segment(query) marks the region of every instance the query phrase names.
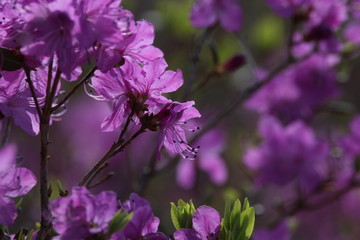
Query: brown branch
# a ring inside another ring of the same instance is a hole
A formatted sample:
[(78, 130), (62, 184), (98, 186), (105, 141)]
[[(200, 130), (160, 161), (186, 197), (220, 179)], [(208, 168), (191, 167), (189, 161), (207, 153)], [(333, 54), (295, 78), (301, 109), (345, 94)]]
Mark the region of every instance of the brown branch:
[(93, 75), (97, 68), (95, 65), (83, 78), (83, 79), (80, 80), (69, 92), (57, 105), (51, 108), (51, 112), (53, 112), (57, 110), (66, 103), (69, 99), (84, 83)]
[[(48, 154), (48, 148), (49, 140), (48, 138), (50, 125), (51, 111), (51, 107), (60, 81), (61, 71), (58, 69), (55, 75), (54, 81), (52, 86), (47, 86), (47, 89), (50, 89), (45, 97), (45, 103), (43, 113), (40, 117), (40, 139), (41, 147), (40, 154), (41, 158), (40, 163), (40, 193), (41, 215), (41, 227), (38, 235), (36, 239), (39, 240), (45, 240), (49, 238), (48, 234), (51, 229), (51, 221), (50, 223), (51, 216), (48, 204), (49, 204), (49, 199), (48, 176), (48, 162), (50, 158)], [(51, 84), (52, 79), (48, 79), (48, 84)], [(49, 73), (48, 76), (52, 76)]]
[(84, 186), (89, 179), (99, 170), (106, 161), (118, 153), (124, 150), (124, 148), (128, 145), (139, 135), (144, 132), (145, 132), (145, 130), (142, 126), (138, 131), (131, 136), (126, 142), (122, 143), (121, 139), (120, 139), (113, 144), (105, 155), (90, 169), (80, 181), (78, 184), (80, 186)]
[(30, 71), (29, 68), (25, 67), (24, 66), (24, 70), (26, 75), (26, 82), (28, 83), (31, 94), (35, 104), (37, 113), (38, 113), (39, 119), (41, 118), (42, 114), (41, 108), (35, 92), (35, 89), (33, 83), (31, 79)]

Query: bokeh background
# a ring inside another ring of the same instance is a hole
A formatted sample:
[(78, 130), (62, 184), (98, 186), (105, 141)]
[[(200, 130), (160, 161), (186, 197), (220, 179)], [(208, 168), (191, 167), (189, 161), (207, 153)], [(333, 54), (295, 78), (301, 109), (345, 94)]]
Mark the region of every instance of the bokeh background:
[[(259, 117), (256, 113), (239, 106), (218, 123), (211, 134), (213, 139), (202, 141), (199, 158), (194, 162), (194, 166), (183, 166), (184, 176), (177, 175), (181, 160), (164, 152), (161, 159), (156, 161), (156, 171), (148, 177), (149, 165), (156, 149), (157, 133), (147, 132), (139, 137), (123, 152), (113, 158), (97, 178), (100, 179), (110, 172), (115, 173), (110, 179), (91, 189), (95, 193), (108, 189), (118, 193), (120, 200), (125, 201), (131, 192), (138, 192), (151, 202), (154, 213), (161, 219), (160, 230), (170, 236), (175, 230), (171, 223), (169, 202), (176, 202), (179, 198), (187, 201), (192, 199), (196, 206), (209, 205), (222, 212), (225, 198), (248, 198), (256, 210), (256, 229), (264, 228), (277, 210), (274, 203), (284, 201), (287, 197), (288, 189), (274, 186), (254, 187), (255, 174), (242, 163), (245, 150), (262, 142), (256, 130)], [(219, 28), (215, 29), (203, 47), (197, 64), (195, 73), (191, 70), (194, 64), (192, 57), (204, 32), (191, 26), (188, 16), (193, 0), (153, 0), (149, 1), (131, 0), (123, 0), (124, 8), (131, 10), (138, 20), (144, 19), (154, 24), (156, 32), (155, 45), (162, 50), (171, 70), (182, 69), (186, 85), (170, 97), (177, 101), (194, 100), (203, 117), (193, 125), (201, 126), (232, 102), (241, 91), (257, 81), (253, 78), (254, 64), (249, 57), (253, 58), (258, 68), (268, 71), (282, 61), (286, 53), (286, 44), (289, 27), (289, 22), (273, 13), (263, 0), (241, 1), (244, 17), (242, 30), (237, 34), (229, 33)], [(80, 91), (68, 103), (67, 110), (61, 121), (53, 123), (50, 133), (50, 181), (54, 189), (52, 198), (58, 197), (55, 181), (60, 179), (65, 189), (71, 189), (94, 163), (98, 161), (116, 139), (119, 133), (103, 133), (100, 129), (100, 122), (111, 112), (109, 103), (95, 101), (86, 95), (84, 91)], [(286, 219), (286, 224), (291, 230), (292, 239), (358, 239), (360, 218), (360, 192), (356, 189), (326, 206), (306, 212), (301, 211)], [(328, 103), (315, 117), (312, 124), (322, 133), (340, 134), (348, 132), (348, 123), (360, 109), (359, 79), (360, 75), (360, 59), (355, 59), (339, 67), (338, 72), (338, 83), (342, 90), (340, 97)], [(38, 174), (39, 148), (39, 137), (29, 137), (18, 128), (12, 125), (10, 141), (18, 144), (19, 163)], [(193, 78), (195, 82), (190, 87), (198, 86), (216, 66), (241, 53), (248, 58), (247, 64), (233, 72), (213, 77), (197, 91), (186, 92), (187, 80)], [(39, 220), (38, 186), (28, 195), (24, 197), (22, 209), (24, 214), (20, 214), (13, 229), (17, 229), (21, 226), (33, 228), (33, 223)], [(207, 160), (209, 150), (216, 157), (220, 165), (205, 172), (199, 165), (199, 159)], [(72, 84), (67, 83), (64, 87), (70, 89)], [(217, 181), (215, 176), (210, 174), (219, 174)], [(276, 237), (263, 239), (281, 239)]]

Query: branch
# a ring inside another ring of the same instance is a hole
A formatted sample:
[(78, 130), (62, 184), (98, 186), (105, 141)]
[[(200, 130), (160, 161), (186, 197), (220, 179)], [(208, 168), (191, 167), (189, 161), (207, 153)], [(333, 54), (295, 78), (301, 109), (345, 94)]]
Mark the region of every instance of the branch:
[(32, 80), (31, 81), (30, 70), (26, 67), (24, 67), (24, 69), (26, 76), (26, 82), (28, 83), (31, 94), (35, 104), (37, 113), (39, 113), (38, 114), (40, 120), (42, 116), (41, 106), (40, 108), (39, 102), (36, 95), (34, 86)]
[(86, 76), (77, 83), (63, 99), (55, 106), (51, 108), (51, 112), (53, 112), (57, 110), (66, 103), (69, 99), (77, 90), (79, 88), (93, 75), (97, 68), (95, 65), (86, 75)]
[(124, 148), (128, 145), (139, 135), (144, 132), (145, 132), (145, 130), (142, 126), (138, 131), (131, 136), (126, 142), (122, 143), (120, 138), (113, 144), (105, 155), (92, 167), (80, 181), (77, 186), (84, 186), (88, 180), (92, 177), (92, 175), (96, 174), (105, 162), (112, 157), (118, 153), (124, 150)]

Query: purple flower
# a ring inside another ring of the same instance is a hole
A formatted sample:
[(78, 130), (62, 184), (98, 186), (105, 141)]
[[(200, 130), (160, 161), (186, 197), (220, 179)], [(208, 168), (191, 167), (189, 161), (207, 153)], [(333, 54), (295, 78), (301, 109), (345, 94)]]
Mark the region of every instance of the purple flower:
[(220, 228), (221, 218), (218, 212), (214, 209), (208, 206), (200, 206), (195, 212), (193, 216), (192, 223), (193, 229), (180, 229), (174, 233), (174, 239), (177, 240), (204, 240), (202, 239), (214, 240), (218, 239), (219, 231), (220, 233)]
[(159, 218), (155, 217), (151, 210), (150, 203), (146, 200), (140, 197), (136, 194), (132, 193), (129, 200), (125, 202), (121, 205), (121, 209), (129, 213), (133, 213), (133, 216), (130, 222), (126, 225), (124, 229), (119, 232), (112, 235), (111, 240), (143, 239), (166, 240), (170, 239), (166, 235), (157, 232), (158, 226), (160, 222)]
[(75, 52), (75, 40), (73, 32), (76, 17), (74, 8), (71, 0), (61, 1), (57, 0), (49, 3), (43, 2), (34, 2), (25, 6), (27, 13), (24, 18), (27, 22), (24, 26), (24, 30), (28, 35), (28, 40), (21, 49), (21, 52), (26, 55), (43, 57), (41, 56), (52, 56), (56, 54), (58, 58), (58, 65), (61, 70), (69, 76), (76, 66), (77, 55)]
[(290, 240), (290, 233), (287, 225), (285, 221), (282, 221), (280, 224), (272, 229), (265, 229), (257, 230), (255, 231), (253, 236), (255, 240)]
[(119, 205), (117, 201), (117, 195), (113, 192), (105, 191), (95, 196), (89, 193), (87, 189), (83, 187), (74, 187), (69, 197), (65, 197), (53, 200), (50, 204), (50, 209), (53, 217), (52, 221), (55, 231), (60, 235), (56, 238), (60, 240), (71, 239), (83, 239), (100, 234), (106, 233), (107, 231), (108, 224), (118, 209)]
[(73, 2), (74, 7), (79, 18), (75, 18), (74, 34), (78, 40), (78, 45), (82, 48), (86, 49), (95, 45), (96, 42), (102, 44), (109, 45), (114, 44), (123, 40), (124, 36), (122, 33), (122, 27), (123, 21), (128, 21), (127, 17), (128, 12), (124, 10), (120, 7), (121, 0), (112, 1), (112, 0), (99, 1), (93, 0), (82, 0)]
[(336, 82), (336, 74), (331, 68), (333, 64), (332, 56), (314, 55), (292, 67), (280, 74), (268, 84), (254, 94), (254, 96), (247, 101), (246, 106), (251, 109), (253, 109), (260, 113), (271, 114), (276, 116), (286, 123), (299, 119), (307, 119), (312, 117), (314, 111), (324, 103), (325, 101), (338, 95), (338, 90)]
[(273, 11), (280, 15), (284, 17), (290, 17), (296, 14), (299, 10), (300, 9), (308, 8), (311, 0), (265, 0), (267, 4), (271, 7)]
[(238, 0), (198, 0), (193, 7), (190, 14), (190, 18), (192, 25), (198, 28), (211, 27), (219, 21), (223, 28), (229, 31), (237, 31), (240, 29), (242, 21), (242, 13), (240, 8), (238, 4)]
[(121, 68), (111, 69), (108, 73), (103, 73), (100, 71), (95, 72), (95, 77), (93, 77), (91, 86), (100, 96), (93, 96), (96, 100), (111, 101), (113, 104), (113, 113), (104, 120), (101, 127), (105, 131), (113, 131), (120, 126), (133, 109), (131, 108), (137, 108), (135, 115), (142, 115), (145, 108), (152, 113), (158, 110), (159, 106), (170, 101), (161, 94), (172, 92), (178, 89), (183, 83), (182, 74), (180, 70), (175, 71), (165, 71), (167, 65), (164, 59), (160, 58), (142, 67), (132, 67), (126, 64)]
[(182, 157), (190, 160), (196, 158), (198, 149), (189, 146), (186, 139), (185, 130), (195, 131), (196, 128), (189, 125), (187, 121), (191, 119), (200, 117), (201, 116), (197, 109), (193, 107), (194, 103), (193, 101), (189, 101), (184, 103), (172, 102), (166, 105), (159, 113), (154, 116), (157, 120), (160, 128), (158, 151), (158, 158), (160, 158), (160, 151), (163, 146), (172, 153), (178, 154)]
[(214, 183), (218, 185), (224, 184), (228, 177), (228, 173), (226, 165), (223, 158), (222, 158), (221, 154), (225, 147), (225, 140), (223, 135), (220, 131), (214, 130), (203, 135), (194, 145), (198, 145), (201, 146), (201, 151), (199, 151), (198, 157), (194, 161), (190, 161), (187, 159), (183, 159), (178, 163), (176, 174), (177, 182), (182, 188), (189, 189), (193, 187), (196, 179), (196, 167), (206, 172), (209, 176), (210, 180)]
[(98, 48), (95, 53), (95, 56), (98, 68), (102, 71), (105, 72), (112, 68), (116, 65), (121, 63), (124, 59), (128, 66), (145, 65), (154, 60), (163, 57), (162, 51), (152, 45), (154, 40), (154, 29), (153, 25), (146, 21), (137, 21), (134, 25), (131, 16), (128, 16), (128, 21), (127, 25), (131, 26), (122, 31), (129, 31), (122, 41), (118, 41), (111, 45), (103, 45)]
[(356, 169), (354, 168), (356, 159), (360, 154), (360, 148), (359, 144), (360, 138), (360, 116), (355, 116), (351, 122), (349, 127), (351, 132), (348, 135), (340, 137), (336, 140), (337, 144), (335, 151), (338, 151), (338, 156), (334, 156), (330, 159), (331, 163), (328, 170), (330, 174), (334, 177), (334, 181), (339, 187), (343, 187), (349, 182), (356, 172)]
[(360, 44), (360, 37), (358, 33), (359, 33), (360, 29), (360, 22), (359, 20), (357, 21), (353, 21), (349, 24), (346, 27), (344, 31), (344, 36), (346, 39), (348, 41), (355, 44)]
[(263, 184), (274, 183), (278, 185), (285, 185), (295, 180), (306, 190), (311, 189), (317, 185), (322, 178), (323, 172), (323, 167), (328, 155), (328, 147), (316, 138), (312, 130), (301, 121), (297, 121), (285, 127), (280, 124), (274, 117), (265, 117), (260, 121), (259, 131), (264, 141), (259, 147), (248, 150), (244, 157), (244, 161), (247, 166), (257, 172), (257, 181)]
[(10, 197), (16, 197), (24, 195), (28, 193), (36, 184), (36, 178), (33, 173), (29, 170), (25, 168), (15, 168), (15, 153), (16, 151), (14, 145), (9, 145), (0, 150), (0, 213), (0, 224), (5, 225), (12, 225), (17, 217), (16, 206), (13, 200), (10, 199)]

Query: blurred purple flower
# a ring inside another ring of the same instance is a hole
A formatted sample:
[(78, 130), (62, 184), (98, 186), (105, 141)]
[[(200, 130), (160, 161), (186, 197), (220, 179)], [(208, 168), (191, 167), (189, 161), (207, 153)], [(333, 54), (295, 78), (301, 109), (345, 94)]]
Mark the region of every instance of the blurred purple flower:
[(271, 114), (276, 116), (286, 123), (299, 119), (307, 119), (312, 117), (314, 111), (319, 107), (327, 100), (337, 96), (339, 92), (336, 82), (336, 74), (331, 68), (333, 65), (333, 60), (331, 56), (314, 55), (286, 70), (257, 92), (246, 103), (247, 107), (263, 114)]
[(83, 187), (74, 187), (70, 196), (53, 200), (50, 204), (50, 208), (53, 218), (52, 222), (55, 230), (59, 235), (55, 238), (60, 240), (75, 239), (85, 239), (98, 234), (106, 233), (107, 231), (108, 224), (119, 207), (116, 194), (113, 192), (105, 191), (95, 196), (89, 193), (87, 189)]
[(193, 187), (195, 183), (196, 177), (196, 167), (206, 172), (209, 176), (210, 180), (214, 183), (218, 185), (224, 184), (228, 177), (228, 171), (223, 158), (222, 159), (221, 154), (225, 147), (225, 140), (223, 135), (220, 131), (214, 130), (208, 132), (201, 137), (198, 141), (193, 144), (201, 146), (201, 151), (199, 151), (198, 157), (193, 161), (186, 159), (181, 159), (177, 167), (176, 174), (177, 183), (184, 189), (189, 189)]
[(263, 229), (255, 230), (254, 235), (253, 233), (254, 240), (290, 240), (290, 234), (289, 229), (285, 221), (282, 221), (281, 223), (272, 229)]
[(192, 223), (193, 229), (180, 229), (174, 233), (174, 240), (201, 240), (205, 239), (210, 240), (214, 240), (218, 239), (219, 231), (220, 233), (220, 228), (221, 218), (218, 212), (214, 209), (210, 207), (206, 206), (200, 206), (195, 212), (192, 219)]
[(17, 217), (16, 206), (13, 200), (10, 199), (10, 197), (16, 197), (24, 195), (28, 193), (36, 184), (36, 178), (33, 173), (29, 170), (25, 168), (15, 168), (15, 155), (16, 149), (14, 145), (9, 145), (0, 150), (0, 213), (0, 224), (5, 225), (12, 225)]
[(223, 28), (229, 31), (237, 31), (240, 29), (242, 22), (242, 12), (240, 7), (238, 4), (239, 0), (197, 0), (190, 13), (190, 18), (192, 25), (198, 28), (211, 27), (219, 21)]
[(317, 139), (312, 130), (301, 121), (297, 121), (285, 127), (280, 124), (274, 117), (264, 117), (261, 121), (259, 127), (259, 132), (265, 141), (259, 147), (248, 150), (244, 157), (244, 161), (247, 166), (257, 172), (257, 181), (262, 184), (274, 183), (278, 185), (285, 185), (293, 181), (297, 181), (304, 190), (310, 190), (317, 186), (322, 179), (323, 171), (323, 167), (328, 155), (328, 149), (327, 145)]
[(273, 11), (280, 15), (284, 17), (290, 17), (296, 14), (301, 9), (305, 9), (309, 7), (309, 4), (311, 0), (265, 0), (268, 5), (270, 6)]

